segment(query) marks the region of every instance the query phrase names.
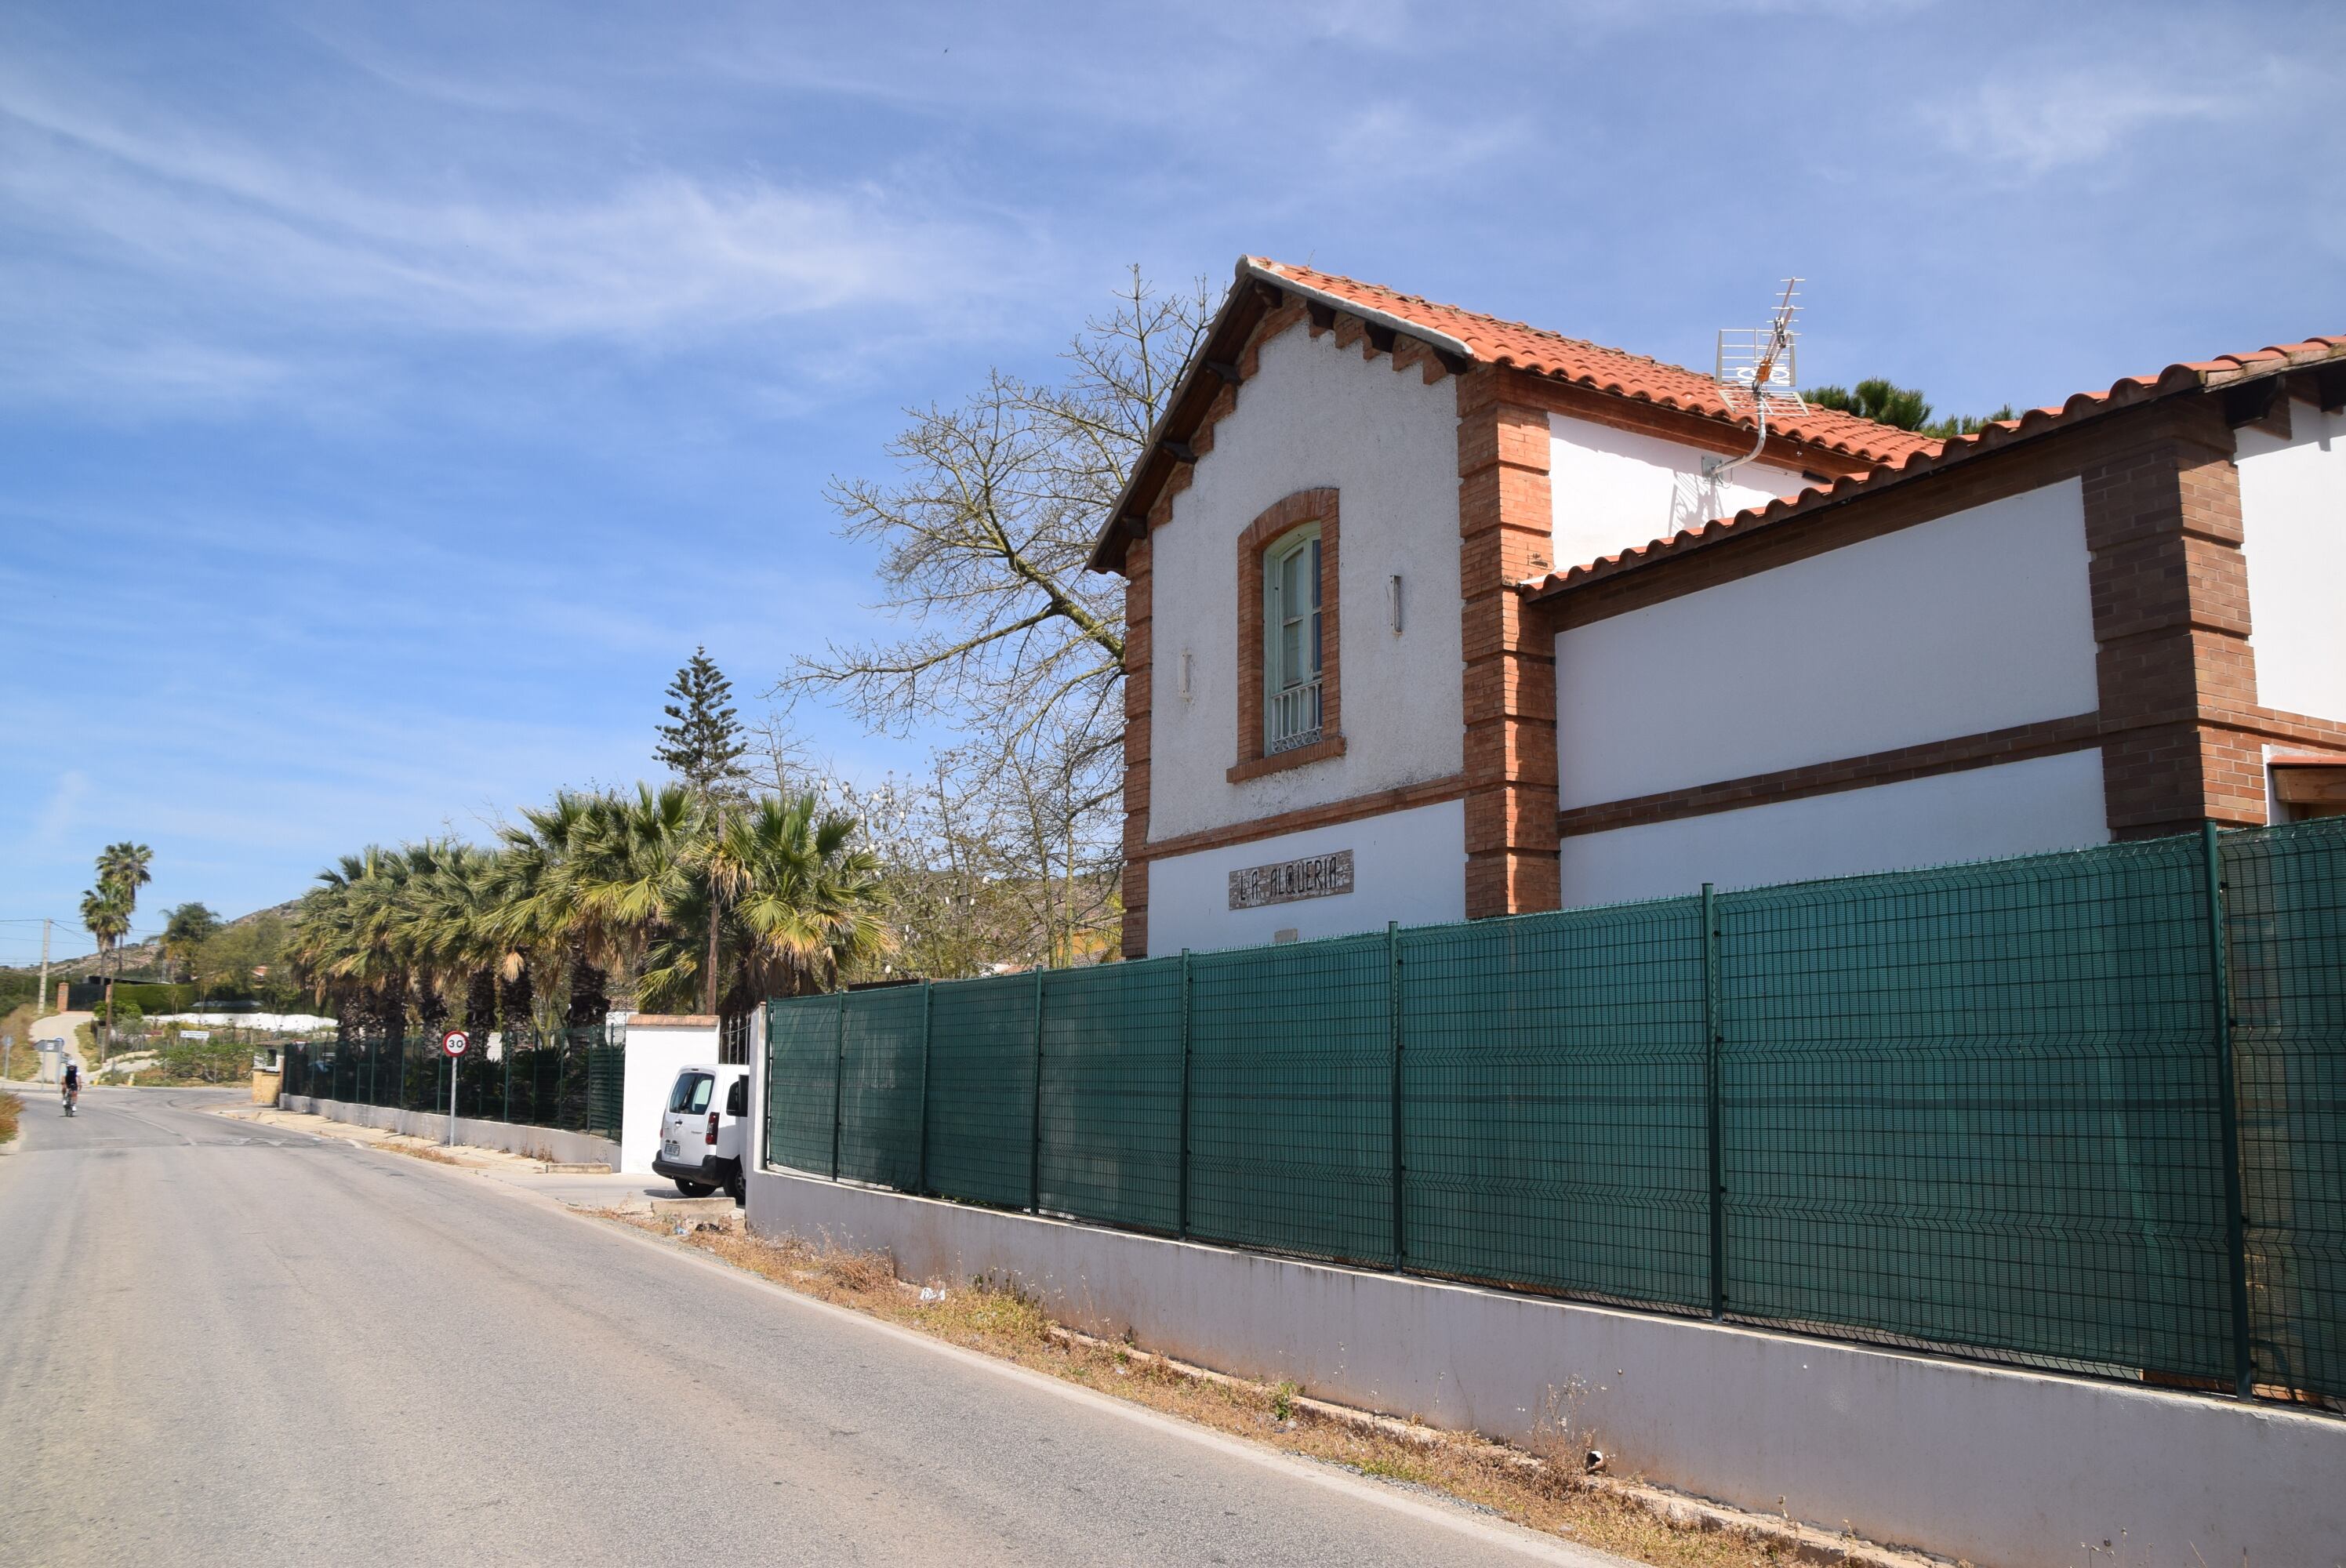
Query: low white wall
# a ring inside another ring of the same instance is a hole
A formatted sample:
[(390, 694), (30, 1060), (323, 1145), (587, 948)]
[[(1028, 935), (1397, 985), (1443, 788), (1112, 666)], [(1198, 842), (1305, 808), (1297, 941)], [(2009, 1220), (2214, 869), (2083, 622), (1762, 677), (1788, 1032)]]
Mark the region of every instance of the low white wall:
[[(1413, 925), (1464, 920), (1464, 820), (1463, 801), (1447, 801), (1333, 826), (1154, 860), (1149, 871), (1149, 952), (1155, 955), (1269, 943), (1280, 930), (1294, 929), (1303, 940), (1382, 929), (1392, 920)], [(1228, 907), (1229, 871), (1349, 849), (1354, 852), (1354, 890), (1350, 893), (1233, 911)]]
[(2101, 753), (2097, 748), (1563, 839), (1560, 845), (1560, 881), (1566, 908), (1691, 893), (1707, 881), (1724, 890), (2073, 849), (2108, 841)]
[(762, 1172), (749, 1178), (750, 1225), (892, 1254), (903, 1278), (953, 1282), (997, 1274), (1036, 1294), (1056, 1318), (1217, 1369), (1266, 1380), (1290, 1379), (1316, 1396), (1519, 1441), (1534, 1436), (1553, 1401), (1567, 1412), (1573, 1431), (1618, 1457), (1618, 1467), (1701, 1495), (2001, 1568), (2081, 1568), (2086, 1544), (2126, 1539), (2127, 1563), (2187, 1563), (2328, 1564), (2346, 1534), (2346, 1421), (2124, 1385), (2092, 1382), (1283, 1259)]
[[(596, 1135), (491, 1120), (460, 1117), (456, 1121), (456, 1143), (525, 1155), (550, 1154), (556, 1163), (618, 1166), (619, 1147), (610, 1140)], [(422, 1137), (444, 1138), (449, 1118), (444, 1114), (342, 1102), (294, 1095), (280, 1095), (279, 1105), (288, 1110)]]
[(716, 1063), (719, 1054), (718, 1032), (714, 1025), (671, 1026), (641, 1024), (631, 1021), (627, 1024), (625, 1075), (617, 1170), (651, 1175), (653, 1158), (658, 1150), (661, 1113), (678, 1070), (687, 1064)]

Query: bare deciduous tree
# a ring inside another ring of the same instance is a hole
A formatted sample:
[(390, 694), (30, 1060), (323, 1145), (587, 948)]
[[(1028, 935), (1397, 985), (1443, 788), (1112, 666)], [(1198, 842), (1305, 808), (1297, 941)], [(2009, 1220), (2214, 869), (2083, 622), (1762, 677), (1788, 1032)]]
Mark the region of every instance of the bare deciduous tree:
[[(1068, 351), (1069, 375), (1051, 386), (997, 372), (962, 406), (910, 411), (911, 424), (887, 449), (901, 470), (896, 481), (840, 480), (830, 488), (849, 535), (878, 545), (884, 608), (909, 626), (909, 635), (804, 660), (784, 687), (839, 695), (870, 725), (893, 732), (937, 719), (962, 732), (969, 742), (935, 787), (955, 779), (1026, 802), (1005, 818), (1001, 800), (970, 807), (1003, 831), (1023, 812), (1015, 880), (1037, 887), (1098, 877), (1120, 787), (1124, 628), (1121, 585), (1086, 573), (1089, 550), (1207, 323), (1211, 300), (1202, 281), (1181, 294), (1158, 294), (1135, 267), (1108, 314), (1089, 321)], [(1108, 847), (1106, 871), (1114, 883), (1114, 849)]]

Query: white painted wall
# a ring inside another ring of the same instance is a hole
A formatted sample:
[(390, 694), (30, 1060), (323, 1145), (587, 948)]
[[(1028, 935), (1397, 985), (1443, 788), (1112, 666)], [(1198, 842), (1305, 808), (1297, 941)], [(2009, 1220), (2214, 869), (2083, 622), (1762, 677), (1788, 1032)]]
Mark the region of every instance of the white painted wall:
[(718, 1033), (714, 1025), (689, 1027), (657, 1027), (628, 1023), (627, 1031), (619, 1171), (649, 1175), (659, 1143), (660, 1115), (678, 1069), (689, 1064), (716, 1063), (719, 1054)]
[[(1152, 861), (1149, 873), (1148, 942), (1151, 955), (1268, 943), (1283, 929), (1294, 929), (1303, 940), (1382, 929), (1390, 920), (1412, 925), (1464, 920), (1464, 813), (1463, 801), (1448, 801), (1339, 825)], [(1354, 851), (1355, 884), (1352, 893), (1236, 911), (1229, 909), (1229, 871), (1348, 849)]]
[(1551, 477), (1556, 567), (1560, 570), (1593, 562), (1809, 486), (1800, 473), (1752, 463), (1735, 469), (1725, 484), (1703, 478), (1699, 467), (1708, 452), (1655, 437), (1553, 413), (1549, 416)]
[[(1234, 411), (1218, 424), (1191, 485), (1176, 497), (1170, 522), (1152, 535), (1153, 622), (1151, 836), (1158, 840), (1448, 775), (1462, 768), (1463, 728), (1455, 382), (1445, 377), (1429, 387), (1417, 369), (1396, 372), (1386, 357), (1370, 361), (1300, 325), (1261, 345), (1259, 372), (1240, 388)], [(1341, 491), (1340, 585), (1342, 756), (1233, 786), (1225, 776), (1237, 759), (1237, 538), (1267, 507), (1298, 490), (1324, 486)], [(1395, 573), (1403, 576), (1403, 634), (1391, 632), (1387, 585)], [(1192, 655), (1191, 697), (1180, 696), (1180, 657)]]
[(2075, 848), (2108, 841), (2100, 750), (2083, 751), (1565, 839), (1560, 846), (1563, 901), (1566, 907), (1691, 893), (1708, 880), (1721, 890)]
[(2250, 427), (2239, 430), (2237, 451), (2259, 703), (2263, 707), (2332, 720), (2346, 720), (2346, 412), (2326, 413), (2309, 402), (2291, 403), (2291, 435), (2286, 440)]
[(2099, 706), (2080, 484), (2072, 479), (1559, 634), (1556, 643), (1560, 797), (1565, 809), (1642, 796), (2094, 711)]
[(2125, 1541), (2124, 1564), (2329, 1565), (2346, 1534), (2346, 1420), (2285, 1409), (1984, 1365), (1253, 1254), (761, 1171), (747, 1182), (750, 1227), (891, 1255), (901, 1278), (955, 1284), (979, 1275), (1009, 1280), (1062, 1322), (1266, 1382), (1292, 1379), (1307, 1394), (1523, 1443), (1537, 1442), (1554, 1395), (1580, 1437), (1615, 1456), (1614, 1468), (1745, 1507), (2004, 1568), (2087, 1568), (2087, 1543)]

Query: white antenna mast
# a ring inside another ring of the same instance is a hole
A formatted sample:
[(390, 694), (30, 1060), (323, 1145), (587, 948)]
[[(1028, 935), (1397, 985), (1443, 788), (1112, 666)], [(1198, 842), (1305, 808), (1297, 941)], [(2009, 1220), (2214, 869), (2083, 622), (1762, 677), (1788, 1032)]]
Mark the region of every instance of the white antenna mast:
[(1732, 413), (1751, 412), (1757, 425), (1757, 437), (1751, 451), (1738, 458), (1706, 457), (1702, 462), (1703, 475), (1715, 482), (1759, 455), (1764, 447), (1770, 412), (1780, 418), (1793, 418), (1810, 412), (1797, 388), (1795, 319), (1800, 308), (1796, 302), (1799, 277), (1784, 279), (1783, 292), (1769, 323), (1760, 329), (1723, 329), (1719, 331), (1715, 377), (1722, 401)]

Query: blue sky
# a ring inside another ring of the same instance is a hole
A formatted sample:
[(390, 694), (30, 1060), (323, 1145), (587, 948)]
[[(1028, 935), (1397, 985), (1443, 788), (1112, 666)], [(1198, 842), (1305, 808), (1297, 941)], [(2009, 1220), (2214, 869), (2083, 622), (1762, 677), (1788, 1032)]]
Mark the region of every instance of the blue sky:
[[(132, 836), (157, 851), (141, 918), (190, 897), (231, 914), (291, 896), (343, 850), (486, 824), (559, 787), (644, 776), (662, 685), (699, 641), (733, 675), (747, 710), (799, 653), (873, 630), (869, 555), (835, 537), (824, 480), (877, 472), (903, 406), (954, 399), (993, 364), (1037, 374), (1131, 261), (1162, 281), (1226, 278), (1241, 250), (1302, 261), (1688, 363), (1707, 363), (1715, 328), (1756, 320), (1780, 275), (1805, 274), (1804, 380), (1895, 376), (1952, 412), (2042, 402), (2167, 362), (2346, 328), (2346, 145), (2335, 112), (2346, 10), (2320, 5), (1685, 4), (1097, 5), (138, 5), (18, 0), (0, 18), (0, 962), (35, 955), (40, 915), (70, 916), (102, 843)], [(871, 777), (913, 753), (803, 707), (801, 728), (849, 771)]]

